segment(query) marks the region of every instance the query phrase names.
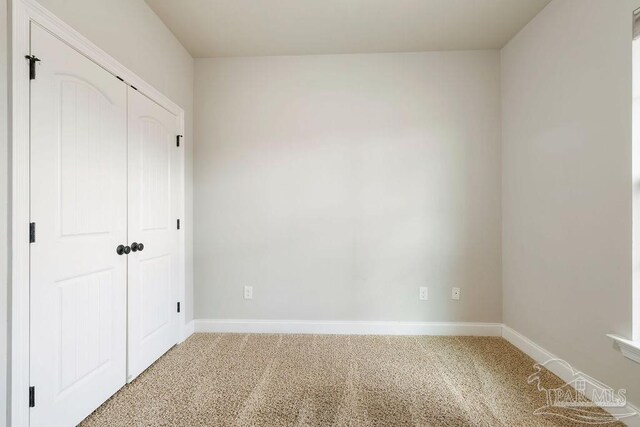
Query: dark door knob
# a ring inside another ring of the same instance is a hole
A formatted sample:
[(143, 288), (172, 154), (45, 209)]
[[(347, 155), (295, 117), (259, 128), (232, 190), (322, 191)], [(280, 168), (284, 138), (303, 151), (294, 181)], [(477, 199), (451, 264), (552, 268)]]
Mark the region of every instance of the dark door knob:
[(142, 243), (138, 243), (138, 250), (141, 251), (144, 249), (144, 244)]
[(133, 242), (131, 245), (131, 249), (134, 253), (135, 252), (139, 250), (139, 246), (137, 242)]
[(119, 255), (123, 255), (125, 251), (124, 252), (125, 248), (123, 245), (119, 245), (116, 250), (117, 254)]
[(125, 246), (123, 250), (124, 250), (124, 253), (128, 255), (131, 251), (131, 250), (130, 246)]

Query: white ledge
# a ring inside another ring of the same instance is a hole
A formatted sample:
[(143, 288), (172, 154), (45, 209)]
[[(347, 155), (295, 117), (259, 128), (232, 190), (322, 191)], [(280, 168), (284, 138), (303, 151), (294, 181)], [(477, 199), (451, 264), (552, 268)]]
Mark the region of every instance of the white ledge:
[(617, 335), (607, 334), (607, 336), (614, 340), (617, 345), (624, 356), (640, 364), (640, 341), (634, 341), (626, 339)]

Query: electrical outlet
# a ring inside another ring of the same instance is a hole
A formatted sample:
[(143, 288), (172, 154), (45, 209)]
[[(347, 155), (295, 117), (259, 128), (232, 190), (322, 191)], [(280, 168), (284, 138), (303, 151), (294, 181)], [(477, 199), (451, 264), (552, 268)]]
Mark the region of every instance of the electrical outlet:
[(251, 286), (244, 286), (244, 299), (252, 299), (253, 295), (253, 287)]
[(420, 287), (419, 290), (419, 299), (422, 300), (428, 300), (428, 287)]
[(452, 287), (452, 292), (451, 296), (452, 300), (459, 300), (460, 298), (461, 291), (460, 288), (454, 287), (453, 289)]

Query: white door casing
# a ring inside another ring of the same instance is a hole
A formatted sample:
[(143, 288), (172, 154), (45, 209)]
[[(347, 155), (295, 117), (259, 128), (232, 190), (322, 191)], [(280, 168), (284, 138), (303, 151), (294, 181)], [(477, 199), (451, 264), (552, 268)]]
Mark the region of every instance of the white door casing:
[(179, 118), (134, 89), (128, 88), (128, 172), (129, 176), (128, 209), (128, 226), (129, 244), (134, 248), (134, 244), (144, 244), (143, 250), (133, 250), (128, 257), (128, 381), (132, 380), (169, 349), (178, 342), (178, 319), (177, 304), (179, 300), (177, 283), (179, 274), (178, 261), (178, 232), (177, 228), (179, 192), (179, 150), (176, 144), (179, 126)]
[(126, 85), (35, 23), (31, 23), (31, 50), (41, 61), (37, 69), (37, 78), (31, 81), (31, 221), (36, 223), (36, 241), (30, 245), (31, 276), (30, 287), (30, 384), (35, 387), (36, 405), (30, 411), (30, 426), (75, 426), (126, 382), (126, 291), (127, 257), (116, 254), (116, 247), (127, 241), (127, 184)]
[[(161, 92), (57, 17), (35, 0), (13, 0), (10, 13), (11, 30), (11, 108), (12, 112), (10, 134), (11, 152), (11, 232), (10, 249), (12, 254), (10, 283), (11, 291), (11, 337), (10, 364), (11, 370), (9, 426), (29, 426), (32, 412), (36, 414), (42, 409), (43, 397), (41, 387), (36, 390), (36, 408), (29, 408), (29, 386), (38, 379), (36, 373), (30, 371), (31, 344), (31, 268), (30, 263), (31, 251), (35, 244), (29, 244), (29, 224), (32, 215), (31, 204), (31, 153), (30, 149), (31, 129), (30, 86), (29, 63), (25, 56), (36, 52), (31, 49), (31, 25), (38, 25), (112, 75), (137, 88), (140, 92), (164, 107), (179, 118), (179, 133), (184, 134), (184, 110)], [(178, 257), (179, 271), (178, 286), (179, 300), (185, 302), (185, 235), (182, 229), (178, 238), (179, 250)], [(185, 151), (180, 148), (179, 161), (179, 217), (184, 219), (185, 211), (184, 174)], [(189, 333), (189, 329), (185, 328), (185, 309), (178, 316), (179, 341), (184, 340)], [(44, 61), (37, 64), (38, 78), (42, 77)], [(42, 243), (42, 223), (38, 224), (38, 243)], [(46, 425), (57, 425), (51, 417)], [(75, 404), (84, 404), (82, 396)], [(46, 55), (42, 52), (37, 52), (41, 59)], [(126, 348), (124, 354), (126, 360)]]

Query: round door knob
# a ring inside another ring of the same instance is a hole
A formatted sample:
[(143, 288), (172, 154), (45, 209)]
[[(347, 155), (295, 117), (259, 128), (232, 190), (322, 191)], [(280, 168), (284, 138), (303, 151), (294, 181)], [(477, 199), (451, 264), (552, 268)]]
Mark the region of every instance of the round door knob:
[(123, 255), (125, 251), (124, 252), (125, 248), (124, 245), (119, 245), (116, 250), (117, 254), (119, 255)]
[(144, 249), (144, 244), (142, 243), (138, 243), (138, 250), (141, 251)]
[(131, 251), (135, 252), (139, 250), (139, 246), (137, 242), (133, 242), (131, 245)]
[(130, 246), (125, 246), (123, 250), (124, 250), (124, 253), (128, 255), (131, 251), (131, 250)]

